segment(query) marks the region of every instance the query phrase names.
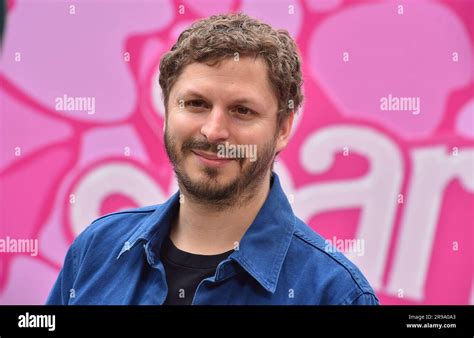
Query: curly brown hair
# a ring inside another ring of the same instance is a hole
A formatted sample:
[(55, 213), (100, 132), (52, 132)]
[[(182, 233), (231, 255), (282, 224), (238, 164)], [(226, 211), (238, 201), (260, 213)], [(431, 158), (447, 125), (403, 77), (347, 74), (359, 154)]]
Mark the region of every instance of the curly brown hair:
[(167, 107), (170, 91), (185, 67), (194, 62), (218, 62), (226, 57), (239, 55), (246, 56), (263, 57), (268, 67), (268, 77), (278, 100), (278, 125), (292, 111), (296, 112), (301, 105), (303, 98), (301, 87), (302, 87), (301, 61), (296, 44), (287, 31), (281, 29), (275, 30), (269, 25), (241, 13), (214, 15), (197, 21), (181, 33), (178, 39), (169, 52), (165, 53), (160, 60), (160, 72), (159, 81), (162, 91), (165, 107)]

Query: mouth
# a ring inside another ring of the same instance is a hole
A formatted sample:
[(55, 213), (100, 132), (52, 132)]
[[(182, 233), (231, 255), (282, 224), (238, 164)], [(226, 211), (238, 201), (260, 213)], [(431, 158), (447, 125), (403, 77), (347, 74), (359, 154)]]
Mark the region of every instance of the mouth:
[(201, 163), (207, 166), (214, 167), (222, 167), (234, 160), (233, 159), (223, 158), (218, 157), (216, 154), (212, 153), (208, 153), (198, 150), (192, 150), (191, 152), (199, 159)]

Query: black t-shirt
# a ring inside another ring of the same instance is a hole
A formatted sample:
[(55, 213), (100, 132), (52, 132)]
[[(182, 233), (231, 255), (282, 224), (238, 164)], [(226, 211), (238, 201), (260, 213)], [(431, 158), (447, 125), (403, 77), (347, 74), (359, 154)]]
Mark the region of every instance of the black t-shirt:
[(201, 255), (188, 253), (177, 248), (172, 242), (168, 236), (164, 241), (161, 250), (161, 259), (165, 269), (167, 283), (168, 285), (168, 295), (163, 305), (191, 305), (194, 297), (195, 292), (200, 282), (204, 279), (213, 275), (219, 263), (228, 257), (233, 251), (233, 250), (217, 255)]

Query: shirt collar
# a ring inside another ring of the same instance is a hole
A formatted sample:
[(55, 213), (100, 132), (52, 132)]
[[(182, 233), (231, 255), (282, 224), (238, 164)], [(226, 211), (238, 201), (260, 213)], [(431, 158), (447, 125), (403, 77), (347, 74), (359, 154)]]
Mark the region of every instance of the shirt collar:
[[(156, 206), (156, 210), (148, 217), (144, 219), (137, 229), (127, 241), (123, 244), (122, 248), (117, 257), (117, 261), (126, 251), (128, 251), (141, 242), (145, 242), (144, 245), (148, 262), (150, 265), (154, 265), (156, 260), (156, 253), (152, 248), (157, 246), (159, 253), (159, 249), (165, 238), (168, 234), (174, 216), (178, 210), (179, 206), (179, 199), (180, 193), (178, 191), (169, 198), (165, 203)], [(150, 245), (151, 242), (154, 245)]]
[(267, 199), (239, 244), (239, 250), (237, 250), (229, 257), (235, 260), (268, 291), (274, 293), (280, 272), (293, 235), (295, 224), (295, 217), (287, 198), (283, 191), (277, 174), (272, 174), (273, 182)]
[[(281, 187), (279, 178), (276, 173), (272, 173), (272, 182), (268, 197), (253, 222), (247, 230), (242, 239), (237, 250), (230, 255), (229, 259), (234, 260), (265, 288), (269, 292), (274, 293), (282, 266), (293, 235), (295, 223), (295, 217), (290, 205)], [(149, 265), (154, 265), (156, 261), (156, 255), (160, 250), (161, 245), (168, 234), (172, 220), (179, 207), (179, 190), (163, 204), (157, 206), (156, 210), (140, 224), (135, 232), (123, 246), (117, 258), (118, 260), (123, 253), (130, 250), (139, 243), (143, 241)]]

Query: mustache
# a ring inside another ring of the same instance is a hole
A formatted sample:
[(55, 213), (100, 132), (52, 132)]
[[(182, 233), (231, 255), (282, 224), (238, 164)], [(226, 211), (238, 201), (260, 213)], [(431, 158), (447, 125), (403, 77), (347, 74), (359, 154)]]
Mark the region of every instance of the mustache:
[(210, 151), (214, 153), (218, 153), (218, 148), (221, 143), (210, 143), (204, 140), (202, 140), (190, 139), (185, 141), (182, 146), (182, 152), (194, 150)]
[[(183, 153), (190, 151), (195, 150), (209, 151), (217, 155), (220, 144), (221, 145), (225, 145), (225, 143), (211, 143), (205, 140), (190, 139), (183, 142), (181, 149)], [(234, 160), (238, 161), (238, 162), (242, 168), (245, 161), (245, 158), (235, 158)]]

